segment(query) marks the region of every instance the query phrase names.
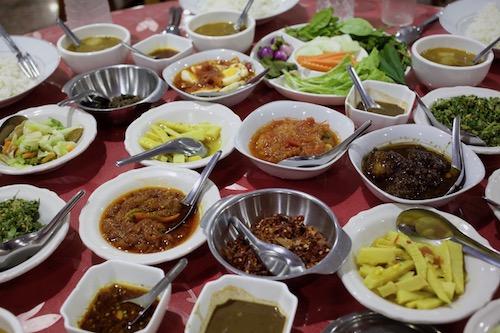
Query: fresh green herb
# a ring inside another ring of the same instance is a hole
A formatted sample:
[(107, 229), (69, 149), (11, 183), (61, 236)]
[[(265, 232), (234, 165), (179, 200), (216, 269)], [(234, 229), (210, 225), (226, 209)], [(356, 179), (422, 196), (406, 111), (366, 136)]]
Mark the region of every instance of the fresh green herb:
[(492, 97), (488, 98), (471, 95), (463, 95), (449, 98), (439, 99), (431, 106), (431, 111), (439, 122), (450, 128), (452, 127), (453, 118), (459, 114), (461, 118), (461, 128), (466, 131), (478, 136), (491, 147), (500, 146), (500, 97)]
[[(286, 82), (292, 89), (308, 93), (327, 94), (346, 96), (352, 86), (352, 82), (347, 72), (346, 67), (350, 62), (350, 57), (345, 57), (340, 64), (328, 72), (320, 76), (307, 78), (301, 78), (297, 72), (284, 72)], [(394, 81), (382, 71), (378, 69), (380, 62), (379, 52), (375, 49), (369, 55), (354, 66), (359, 77), (363, 80), (375, 80), (389, 82)]]
[(261, 64), (266, 68), (267, 68), (271, 69), (269, 71), (266, 75), (266, 77), (271, 79), (274, 78), (281, 76), (283, 73), (283, 71), (291, 71), (297, 69), (297, 68), (296, 64), (287, 62), (285, 61), (274, 60), (269, 58), (262, 58), (264, 59), (260, 59)]
[(369, 22), (361, 18), (351, 18), (342, 22), (339, 29), (342, 33), (347, 34), (358, 36), (366, 36), (373, 35), (374, 33), (378, 34), (378, 33)]
[(39, 221), (39, 201), (35, 200), (28, 200), (13, 198), (0, 203), (0, 242), (2, 243), (9, 240), (24, 234), (39, 230), (43, 226)]
[(306, 42), (311, 40), (319, 36), (331, 37), (342, 34), (339, 29), (339, 18), (334, 16), (333, 15), (333, 8), (327, 8), (317, 12), (312, 19), (310, 23), (301, 28), (288, 28), (285, 30), (287, 34), (298, 39)]
[(396, 49), (392, 43), (387, 43), (384, 47), (380, 53), (380, 64), (379, 68), (383, 71), (396, 82), (401, 84), (405, 84), (405, 69), (403, 65)]

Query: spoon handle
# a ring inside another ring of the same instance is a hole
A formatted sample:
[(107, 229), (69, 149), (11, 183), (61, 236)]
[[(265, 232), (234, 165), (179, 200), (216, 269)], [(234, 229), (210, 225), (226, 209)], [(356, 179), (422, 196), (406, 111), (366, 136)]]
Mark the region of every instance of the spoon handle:
[(240, 31), (241, 27), (246, 20), (248, 12), (250, 9), (254, 1), (255, 0), (248, 0), (241, 14), (238, 18), (236, 24), (236, 25)]
[(347, 65), (347, 70), (350, 77), (356, 89), (360, 95), (363, 104), (366, 110), (377, 107), (377, 105), (374, 100), (370, 97), (364, 88), (360, 79), (353, 67), (351, 65)]
[(145, 151), (129, 157), (119, 160), (115, 162), (116, 166), (120, 167), (131, 163), (138, 162), (162, 154), (177, 152), (178, 150), (173, 147), (170, 140), (169, 142), (163, 144), (154, 148)]
[(41, 229), (39, 234), (38, 239), (43, 240), (48, 236), (52, 235), (53, 231), (57, 228), (79, 200), (87, 193), (83, 190), (78, 191), (65, 205), (54, 217), (48, 224)]
[(498, 36), (495, 40), (486, 46), (473, 60), (473, 64), (477, 64), (482, 58), (485, 55), (500, 41), (500, 36)]
[(62, 29), (64, 33), (71, 41), (71, 42), (77, 46), (79, 46), (81, 43), (80, 39), (78, 38), (60, 18), (57, 18), (56, 21), (57, 25)]
[(170, 15), (170, 20), (169, 25), (178, 26), (180, 24), (182, 16), (182, 9), (179, 7), (171, 7), (169, 11)]
[(204, 185), (208, 177), (211, 173), (219, 159), (223, 151), (219, 150), (212, 157), (208, 163), (203, 170), (199, 178), (198, 178), (190, 192), (187, 195), (183, 201), (184, 204), (190, 207), (195, 205), (202, 191)]
[(242, 234), (248, 239), (249, 243), (250, 246), (254, 249), (256, 253), (260, 256), (260, 250), (257, 245), (261, 243), (261, 242), (248, 228), (247, 226), (236, 217), (232, 216), (231, 218), (230, 216), (229, 222), (236, 228), (238, 232)]
[(440, 10), (439, 12), (433, 15), (427, 19), (422, 22), (418, 27), (419, 30), (421, 31), (427, 27), (429, 25), (438, 20), (442, 13)]
[(146, 54), (134, 47), (123, 41), (121, 41), (120, 44), (132, 52), (139, 54), (145, 57), (152, 58), (152, 57)]
[(145, 296), (144, 304), (150, 304), (146, 307), (141, 311), (141, 315), (145, 312), (163, 290), (184, 270), (188, 263), (188, 260), (185, 258), (181, 258), (177, 263), (152, 289), (148, 292)]
[(490, 249), (476, 241), (464, 235), (457, 235), (450, 240), (455, 241), (463, 246), (463, 251), (468, 254), (486, 262), (490, 264), (500, 268), (500, 254), (495, 251)]

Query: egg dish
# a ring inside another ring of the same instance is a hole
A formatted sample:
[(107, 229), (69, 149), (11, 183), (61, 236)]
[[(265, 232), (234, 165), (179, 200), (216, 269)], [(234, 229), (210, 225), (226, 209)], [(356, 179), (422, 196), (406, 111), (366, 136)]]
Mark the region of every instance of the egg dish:
[(174, 85), (183, 91), (191, 94), (203, 92), (229, 92), (243, 85), (251, 78), (256, 75), (250, 62), (242, 62), (236, 57), (229, 60), (210, 60), (195, 64), (184, 69), (177, 73), (174, 79)]

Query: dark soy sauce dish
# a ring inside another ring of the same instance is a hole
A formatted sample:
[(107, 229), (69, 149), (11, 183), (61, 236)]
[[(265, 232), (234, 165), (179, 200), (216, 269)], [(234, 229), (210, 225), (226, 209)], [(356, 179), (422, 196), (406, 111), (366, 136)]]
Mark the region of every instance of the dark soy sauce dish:
[(148, 53), (149, 56), (155, 59), (166, 59), (171, 57), (179, 53), (179, 51), (172, 48), (158, 48)]

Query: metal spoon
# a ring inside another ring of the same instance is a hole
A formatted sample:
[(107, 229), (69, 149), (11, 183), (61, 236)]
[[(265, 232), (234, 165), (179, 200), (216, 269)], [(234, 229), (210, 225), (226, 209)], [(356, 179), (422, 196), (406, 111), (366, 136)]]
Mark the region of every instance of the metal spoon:
[(478, 54), (476, 56), (473, 60), (472, 63), (475, 65), (481, 62), (483, 57), (500, 41), (500, 36), (498, 36), (494, 41), (489, 44)]
[(124, 300), (121, 303), (129, 302), (137, 305), (143, 308), (142, 309), (135, 318), (131, 321), (127, 323), (127, 328), (130, 330), (135, 323), (139, 320), (155, 301), (159, 294), (161, 294), (171, 283), (184, 269), (187, 265), (189, 261), (185, 258), (183, 258), (177, 262), (177, 263), (156, 285), (152, 287), (150, 291), (145, 294), (138, 297), (133, 298)]
[(177, 219), (174, 223), (169, 226), (165, 233), (169, 233), (177, 228), (185, 222), (195, 212), (197, 207), (196, 205), (204, 187), (206, 181), (213, 170), (221, 155), (223, 151), (219, 150), (212, 157), (209, 162), (205, 167), (202, 172), (200, 176), (196, 181), (191, 190), (181, 202), (181, 210)]
[(347, 65), (347, 71), (356, 89), (360, 95), (362, 103), (366, 111), (370, 112), (370, 111), (378, 113), (382, 110), (381, 106), (372, 99), (364, 88), (360, 79), (353, 67), (351, 65)]
[(15, 266), (23, 262), (38, 252), (48, 241), (51, 237), (60, 227), (65, 220), (66, 215), (70, 212), (75, 205), (85, 194), (85, 190), (80, 190), (76, 195), (71, 198), (49, 223), (36, 232), (33, 232), (23, 235), (0, 244), (0, 270), (5, 270)]
[(242, 26), (247, 22), (247, 15), (254, 1), (255, 0), (248, 0), (241, 14), (238, 18), (235, 24), (234, 23), (234, 28), (237, 32), (241, 31)]
[(195, 156), (195, 155), (203, 157), (207, 155), (208, 151), (204, 144), (197, 140), (190, 138), (177, 138), (161, 145), (151, 149), (124, 159), (118, 160), (115, 164), (119, 167), (127, 164), (141, 161), (161, 154), (172, 153), (180, 153), (184, 154), (188, 156)]
[(181, 35), (179, 27), (181, 21), (182, 15), (182, 8), (178, 7), (171, 7), (169, 11), (170, 15), (170, 22), (167, 26), (164, 31), (164, 33), (169, 33), (177, 35)]
[(86, 91), (85, 91), (75, 95), (76, 96), (69, 97), (57, 103), (58, 106), (66, 106), (74, 102), (74, 103), (78, 103), (82, 100), (85, 99), (89, 99), (87, 100), (91, 101), (92, 97), (98, 97), (104, 99), (109, 100), (107, 97), (100, 93), (94, 90), (88, 90)]
[(123, 41), (121, 41), (120, 44), (126, 48), (133, 52), (141, 55), (145, 57), (156, 59), (158, 58), (154, 56), (151, 56), (143, 52), (131, 45)]
[(4, 121), (0, 127), (0, 147), (2, 147), (5, 140), (12, 132), (17, 126), (28, 119), (27, 117), (20, 115), (13, 115)]
[(493, 200), (485, 196), (482, 197), (482, 198), (495, 208), (498, 209), (500, 209), (500, 203)]
[(208, 98), (215, 97), (220, 97), (225, 95), (232, 94), (242, 89), (249, 87), (249, 86), (258, 84), (265, 76), (269, 71), (271, 69), (267, 68), (264, 71), (258, 74), (249, 80), (243, 85), (239, 87), (234, 90), (221, 92), (222, 91), (208, 92), (196, 92), (191, 94), (198, 97), (204, 97)]
[(71, 41), (76, 47), (80, 46), (81, 42), (81, 41), (71, 30), (60, 18), (57, 18), (56, 21), (57, 25), (62, 29), (64, 33)]
[(319, 155), (305, 156), (296, 156), (288, 158), (279, 162), (277, 164), (292, 167), (312, 167), (326, 164), (336, 157), (344, 152), (349, 146), (351, 142), (361, 135), (368, 129), (372, 122), (369, 120), (364, 123), (352, 134), (335, 147), (327, 152), (323, 154)]
[[(446, 126), (438, 121), (430, 110), (417, 93), (415, 91), (415, 96), (418, 104), (424, 112), (430, 124), (435, 127), (451, 135), (450, 129)], [(466, 131), (461, 130), (461, 141), (468, 145), (477, 146), (486, 146), (486, 143), (482, 139), (475, 135)]]
[(395, 36), (397, 40), (404, 43), (409, 44), (418, 39), (423, 30), (429, 25), (438, 20), (442, 13), (438, 12), (424, 21), (423, 23), (417, 26), (413, 25), (400, 28), (396, 33)]
[(262, 262), (271, 273), (276, 276), (281, 276), (290, 274), (303, 272), (306, 268), (301, 258), (291, 251), (282, 246), (262, 241), (255, 236), (248, 228), (247, 226), (236, 217), (233, 216), (229, 218), (229, 222), (237, 229), (238, 233), (242, 234), (247, 240), (250, 246), (255, 252)]
[(460, 140), (460, 116), (456, 116), (453, 121), (452, 138), (451, 148), (452, 150), (452, 156), (451, 167), (455, 169), (459, 170), (459, 175), (454, 183), (446, 193), (446, 195), (453, 193), (460, 190), (462, 188), (465, 181), (465, 166), (463, 157), (462, 144)]
[(397, 226), (398, 230), (410, 236), (416, 236), (426, 238), (432, 240), (444, 240), (448, 239), (463, 245), (463, 251), (468, 254), (495, 266), (500, 267), (500, 253), (490, 249), (471, 238), (463, 233), (448, 220), (438, 213), (426, 209), (414, 208), (401, 212), (397, 218)]

